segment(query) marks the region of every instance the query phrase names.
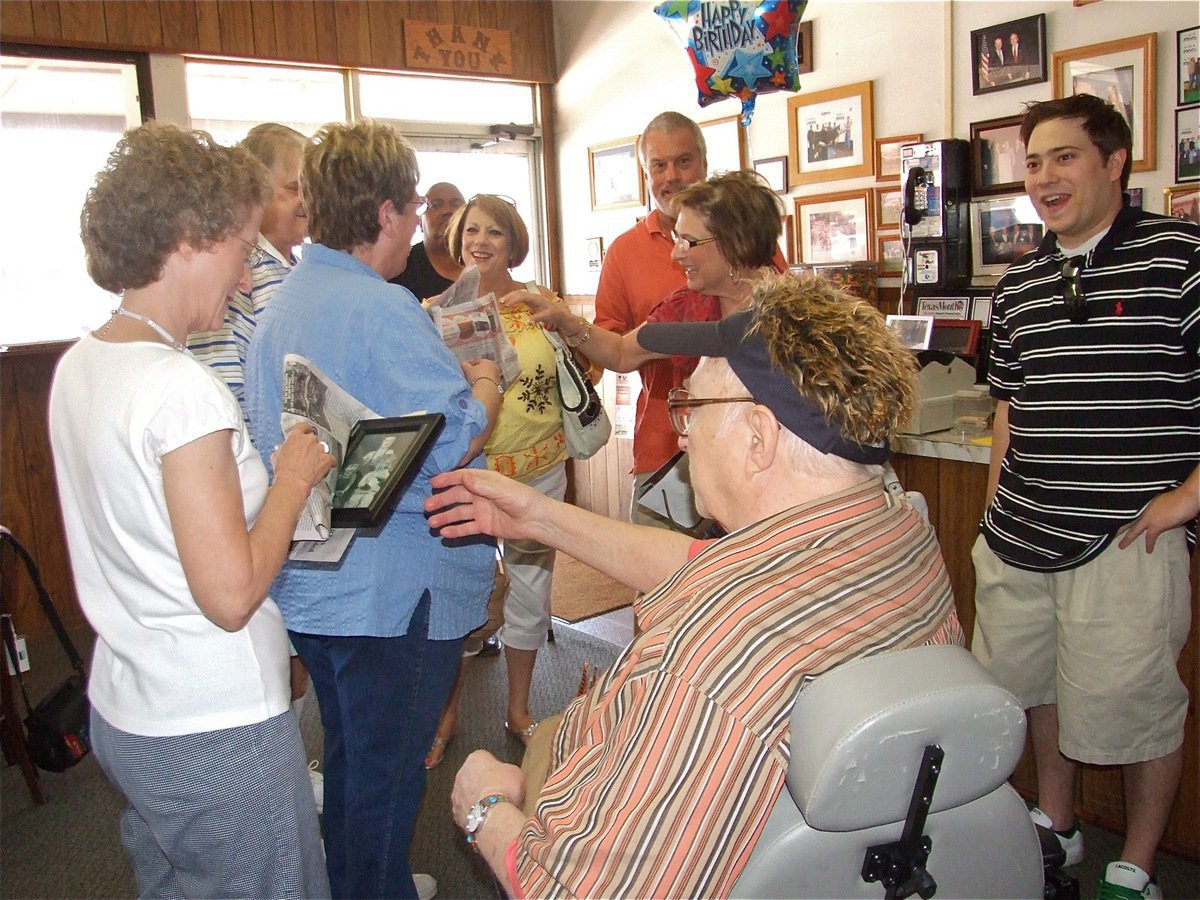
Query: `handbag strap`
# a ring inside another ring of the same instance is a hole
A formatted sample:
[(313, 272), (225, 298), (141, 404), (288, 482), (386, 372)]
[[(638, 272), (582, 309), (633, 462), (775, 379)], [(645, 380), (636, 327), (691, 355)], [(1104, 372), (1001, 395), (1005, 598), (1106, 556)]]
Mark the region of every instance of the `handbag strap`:
[(43, 583), (37, 566), (27, 549), (5, 528), (0, 528), (0, 547), (6, 544), (12, 548), (25, 567), (34, 585), (39, 602), (46, 617), (63, 647), (72, 666), (79, 675), (86, 679), (86, 672), (83, 661), (71, 640)]

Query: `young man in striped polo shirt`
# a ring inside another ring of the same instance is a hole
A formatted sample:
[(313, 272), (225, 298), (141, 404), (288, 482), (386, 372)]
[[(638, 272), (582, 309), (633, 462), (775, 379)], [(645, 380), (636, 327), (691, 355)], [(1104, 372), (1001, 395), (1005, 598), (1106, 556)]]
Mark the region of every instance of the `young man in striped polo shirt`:
[(1072, 865), (1083, 857), (1082, 837), (1074, 823), (1073, 796), (1078, 762), (1123, 766), (1127, 828), (1121, 859), (1108, 865), (1099, 893), (1101, 900), (1162, 896), (1152, 877), (1156, 849), (1164, 832), (1180, 778), (1187, 691), (1175, 667), (1189, 628), (1188, 542), (1200, 505), (1200, 231), (1195, 225), (1131, 208), (1123, 197), (1131, 168), (1132, 140), (1122, 114), (1096, 97), (1082, 95), (1030, 105), (1020, 131), (1027, 148), (1025, 186), (1048, 232), (1038, 248), (1011, 265), (995, 288), (989, 380), (998, 405), (991, 457), (988, 506), (973, 554), (977, 577), (974, 651), (988, 669), (1027, 705), (1039, 785), (1034, 820), (1057, 830)]

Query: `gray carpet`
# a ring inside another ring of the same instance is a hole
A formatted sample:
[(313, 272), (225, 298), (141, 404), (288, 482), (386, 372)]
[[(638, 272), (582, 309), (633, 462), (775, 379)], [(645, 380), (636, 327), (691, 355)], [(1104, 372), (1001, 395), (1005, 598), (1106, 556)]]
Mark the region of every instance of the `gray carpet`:
[[(18, 766), (0, 769), (0, 898), (111, 898), (136, 896), (136, 886), (119, 839), (118, 820), (124, 802), (100, 769), (91, 755), (65, 773), (40, 773), (47, 804), (34, 807)], [(503, 759), (519, 764), (522, 746), (503, 731), (507, 686), (503, 657), (474, 659), (467, 668), (456, 739), (451, 744), (440, 767), (431, 771), (410, 855), (415, 870), (431, 873), (439, 880), (440, 898), (486, 898), (495, 896), (488, 869), (467, 846), (449, 814), (449, 797), (454, 774), (470, 751), (484, 747)], [(607, 668), (620, 648), (556, 622), (556, 641), (539, 653), (531, 701), (532, 712), (537, 718), (557, 712), (576, 694), (583, 662)], [(29, 647), (34, 669), (26, 678), (32, 700), (42, 699), (67, 673), (66, 661), (58, 644), (39, 642)], [(322, 758), (322, 735), (317, 704), (306, 702), (300, 726), (311, 759)], [(86, 633), (72, 635), (85, 659), (90, 658), (90, 644)]]
[[(73, 769), (61, 774), (41, 773), (47, 804), (34, 807), (17, 766), (0, 769), (0, 898), (120, 898), (136, 896), (134, 882), (117, 833), (122, 801), (90, 756)], [(411, 854), (414, 870), (432, 873), (439, 881), (441, 898), (488, 898), (496, 896), (487, 868), (465, 845), (447, 810), (454, 773), (470, 751), (483, 746), (507, 761), (519, 762), (522, 747), (502, 730), (507, 681), (502, 657), (473, 660), (467, 671), (458, 734), (441, 765), (431, 772)], [(576, 693), (582, 663), (605, 667), (616, 657), (617, 646), (556, 622), (557, 641), (540, 653), (534, 679), (533, 714), (540, 717), (558, 711)], [(1069, 872), (1080, 880), (1083, 898), (1094, 896), (1104, 863), (1119, 854), (1121, 837), (1086, 824), (1087, 860)], [(1200, 866), (1165, 853), (1159, 856), (1158, 877), (1167, 898), (1200, 897)], [(56, 645), (39, 643), (29, 647), (35, 668), (30, 678), (30, 696), (40, 699), (65, 676), (66, 663)], [(303, 713), (300, 726), (312, 758), (321, 758), (321, 731), (316, 703), (309, 702)]]

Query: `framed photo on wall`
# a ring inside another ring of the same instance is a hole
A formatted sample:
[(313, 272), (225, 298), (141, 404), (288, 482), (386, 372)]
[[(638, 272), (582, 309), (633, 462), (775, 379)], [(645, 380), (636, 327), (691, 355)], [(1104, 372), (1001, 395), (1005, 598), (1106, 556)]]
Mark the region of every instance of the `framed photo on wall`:
[(877, 246), (876, 255), (880, 276), (898, 276), (903, 272), (904, 260), (902, 240), (898, 232), (877, 233)]
[(745, 129), (739, 125), (739, 116), (735, 115), (707, 122), (697, 122), (704, 136), (707, 153), (709, 176), (748, 168), (748, 155)]
[(1200, 181), (1200, 105), (1175, 110), (1175, 180), (1178, 184)]
[(780, 246), (784, 257), (789, 266), (796, 263), (796, 246), (793, 214), (789, 213), (781, 216), (781, 225)]
[(1088, 92), (1108, 101), (1125, 117), (1133, 136), (1133, 172), (1156, 170), (1156, 34), (1150, 33), (1052, 53), (1054, 99)]
[(800, 262), (811, 265), (846, 262), (869, 261), (875, 252), (870, 189), (795, 198), (795, 211)]
[(1194, 185), (1186, 186), (1176, 185), (1164, 189), (1164, 213), (1170, 216), (1181, 218), (1194, 223), (1200, 226), (1200, 185)]
[(1024, 178), (1025, 145), (1020, 138), (1020, 126), (1023, 116), (1017, 115), (978, 122), (970, 124), (970, 140), (972, 156), (972, 197), (1012, 193), (1023, 189)]
[(788, 98), (789, 158), (789, 181), (792, 186), (830, 180), (838, 180), (874, 174), (874, 148), (872, 82), (867, 81), (823, 91), (802, 94)]
[(1200, 39), (1200, 25), (1177, 31), (1177, 67), (1176, 74), (1177, 96), (1176, 105), (1180, 106), (1200, 103)]
[(901, 223), (903, 207), (903, 188), (897, 187), (893, 189), (879, 188), (874, 188), (875, 204), (875, 223), (877, 229), (898, 228)]
[(978, 95), (1047, 81), (1046, 44), (1046, 17), (1043, 13), (971, 31), (971, 50), (973, 94)]
[(588, 147), (592, 210), (602, 210), (646, 205), (645, 185), (636, 148), (637, 137), (628, 137)]
[(763, 177), (769, 187), (778, 194), (786, 194), (789, 188), (788, 181), (788, 161), (786, 156), (778, 156), (754, 161), (753, 166), (756, 173)]
[(813, 20), (799, 22), (797, 34), (796, 50), (797, 52), (798, 74), (804, 74), (811, 73), (814, 68), (815, 49), (813, 39)]
[(972, 270), (974, 275), (1001, 275), (1009, 265), (1026, 253), (1036, 248), (1044, 237), (1045, 229), (1028, 195), (983, 200), (970, 203), (972, 223)]
[(903, 144), (919, 142), (923, 140), (923, 133), (878, 138), (874, 141), (875, 157), (875, 173), (877, 181), (899, 181), (901, 172), (900, 155), (900, 149)]

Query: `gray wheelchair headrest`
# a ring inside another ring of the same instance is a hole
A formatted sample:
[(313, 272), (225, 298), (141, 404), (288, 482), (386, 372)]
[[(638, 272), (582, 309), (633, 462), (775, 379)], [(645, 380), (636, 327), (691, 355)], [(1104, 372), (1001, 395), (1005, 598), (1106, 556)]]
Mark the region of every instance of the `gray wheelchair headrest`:
[(1018, 700), (996, 683), (964, 647), (926, 646), (864, 658), (843, 664), (815, 679), (797, 697), (791, 720), (791, 759), (786, 783), (809, 826), (824, 831), (850, 831), (904, 820), (925, 746), (938, 743), (946, 753), (930, 812), (953, 808), (990, 793), (1011, 774), (1024, 748), (1025, 716)]

